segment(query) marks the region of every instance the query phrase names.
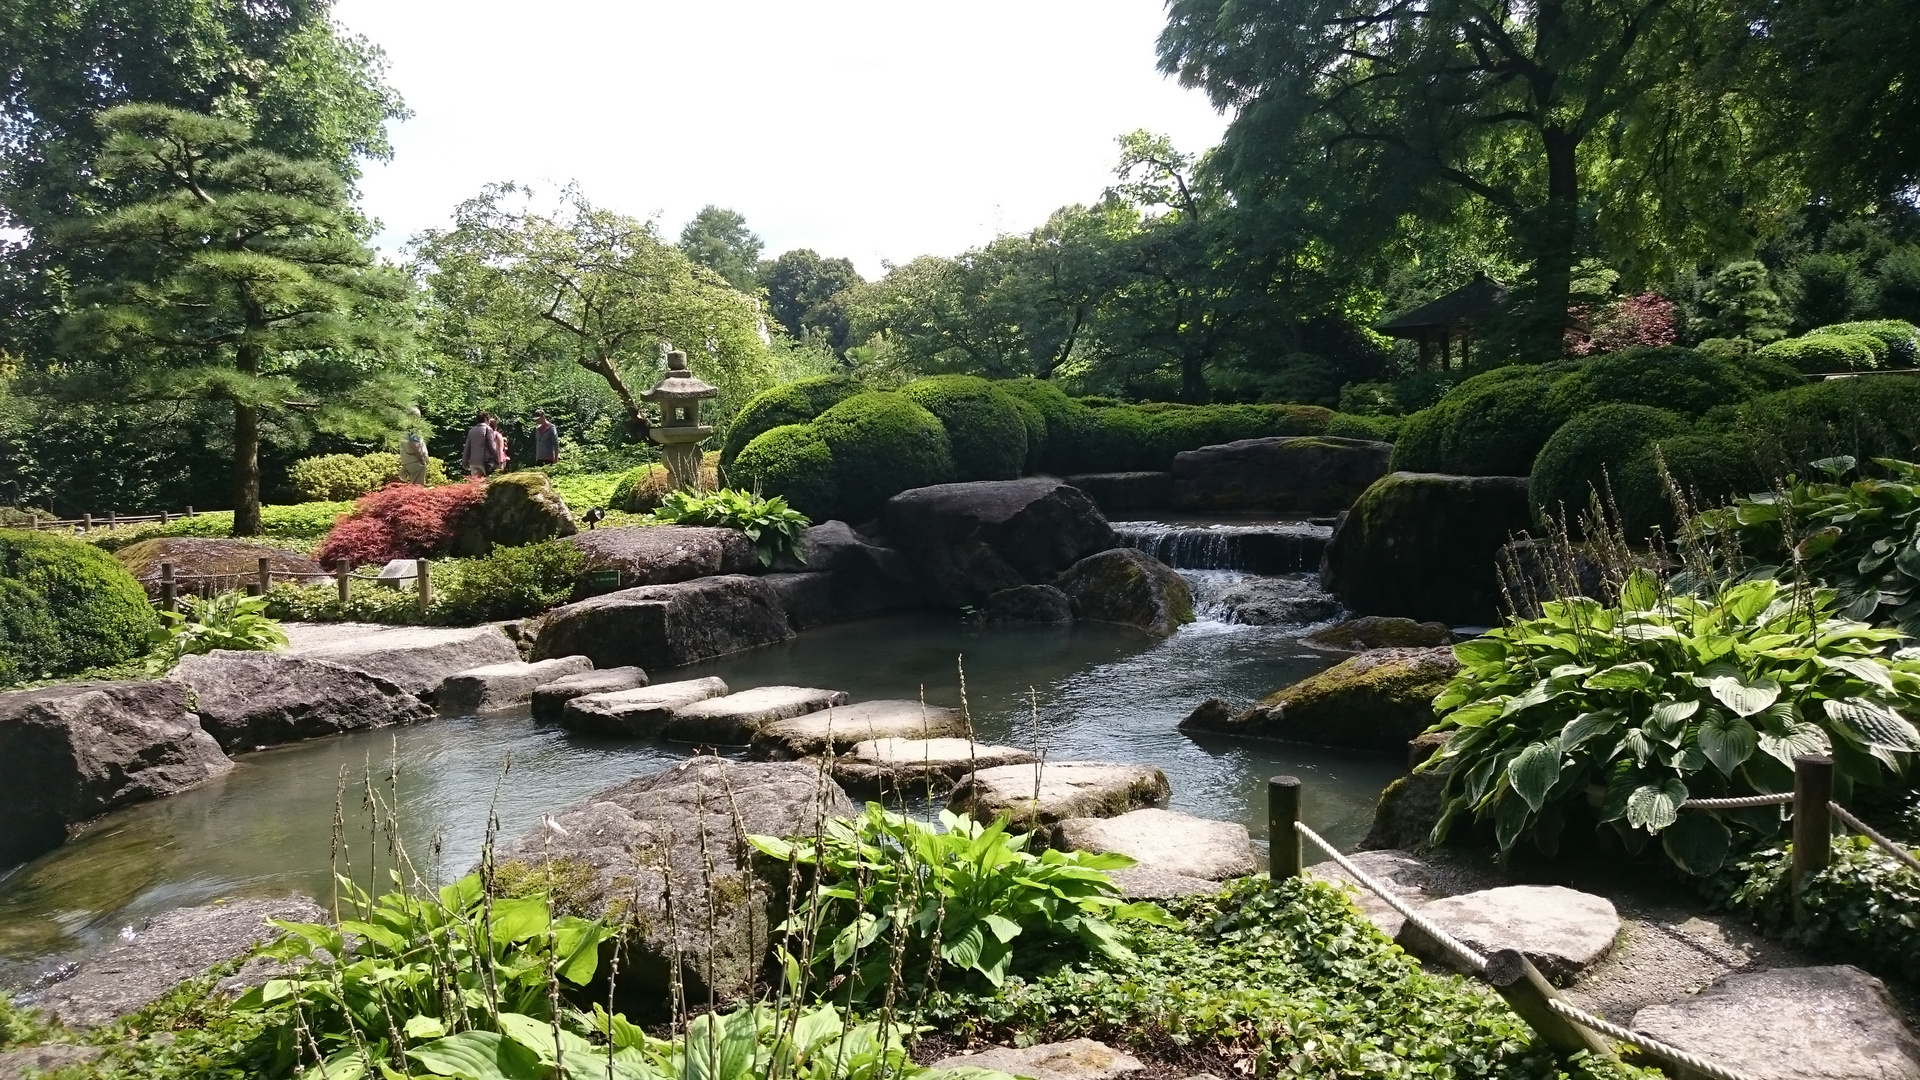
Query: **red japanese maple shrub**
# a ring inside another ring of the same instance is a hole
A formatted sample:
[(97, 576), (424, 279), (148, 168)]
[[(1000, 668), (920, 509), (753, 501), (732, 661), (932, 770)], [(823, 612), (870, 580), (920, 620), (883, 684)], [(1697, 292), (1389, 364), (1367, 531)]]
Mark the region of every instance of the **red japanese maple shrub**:
[(1641, 346), (1664, 346), (1673, 344), (1677, 337), (1676, 308), (1673, 302), (1655, 293), (1644, 293), (1615, 300), (1595, 308), (1575, 304), (1570, 310), (1570, 325), (1566, 334), (1568, 350), (1574, 356), (1596, 355)]
[(353, 565), (380, 564), (392, 559), (429, 557), (446, 551), (461, 517), (484, 499), (485, 485), (478, 481), (428, 488), (397, 482), (361, 498), (347, 516), (335, 524), (315, 554), (322, 564), (330, 567), (345, 558)]

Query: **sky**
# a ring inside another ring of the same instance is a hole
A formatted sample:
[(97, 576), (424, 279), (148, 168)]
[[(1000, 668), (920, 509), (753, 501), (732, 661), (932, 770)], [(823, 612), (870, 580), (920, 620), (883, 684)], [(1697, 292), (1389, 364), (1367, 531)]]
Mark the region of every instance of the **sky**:
[(1165, 20), (1162, 0), (674, 0), (336, 0), (335, 18), (384, 48), (413, 117), (392, 127), (395, 159), (369, 165), (361, 187), (366, 212), (383, 223), (378, 246), (392, 255), (419, 230), (447, 225), (454, 206), (489, 182), (511, 180), (551, 190), (576, 180), (589, 201), (631, 215), (657, 218), (667, 238), (709, 202), (741, 211), (772, 255), (800, 246), (851, 259), (868, 278), (923, 254), (952, 255), (1004, 233), (1029, 231), (1060, 205), (1095, 200), (1112, 178), (1118, 136), (1139, 127), (1171, 136), (1180, 149), (1197, 153), (1217, 142), (1226, 122), (1203, 97), (1157, 72), (1153, 43)]

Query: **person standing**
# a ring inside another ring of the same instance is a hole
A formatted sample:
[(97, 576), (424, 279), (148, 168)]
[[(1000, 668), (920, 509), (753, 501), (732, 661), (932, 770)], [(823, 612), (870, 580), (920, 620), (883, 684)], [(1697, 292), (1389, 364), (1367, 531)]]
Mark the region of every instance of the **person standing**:
[(557, 428), (543, 410), (536, 410), (535, 416), (537, 421), (534, 434), (534, 461), (536, 465), (549, 465), (557, 462), (559, 454), (559, 441)]
[(462, 468), (469, 477), (488, 477), (501, 466), (502, 458), (498, 434), (492, 426), (493, 417), (484, 411), (477, 415), (475, 423), (466, 434), (461, 460)]
[(399, 454), (402, 478), (405, 482), (418, 486), (425, 486), (429, 457), (427, 447), (421, 435), (416, 431), (408, 431), (400, 447)]
[(500, 429), (498, 417), (489, 416), (487, 423), (492, 435), (498, 470), (505, 470), (509, 460), (509, 456), (506, 437)]

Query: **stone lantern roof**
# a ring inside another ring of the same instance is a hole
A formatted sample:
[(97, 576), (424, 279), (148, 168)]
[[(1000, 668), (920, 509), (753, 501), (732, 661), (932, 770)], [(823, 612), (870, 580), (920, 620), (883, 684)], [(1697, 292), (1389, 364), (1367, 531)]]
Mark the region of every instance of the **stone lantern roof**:
[(641, 395), (642, 400), (653, 401), (699, 399), (716, 397), (719, 390), (691, 374), (688, 369), (686, 355), (677, 349), (668, 353), (668, 374), (654, 389)]

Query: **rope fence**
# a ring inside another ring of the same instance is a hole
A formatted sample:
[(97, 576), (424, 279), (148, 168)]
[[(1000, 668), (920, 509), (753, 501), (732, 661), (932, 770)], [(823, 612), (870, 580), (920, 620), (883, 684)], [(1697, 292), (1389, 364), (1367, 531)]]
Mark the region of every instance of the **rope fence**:
[[(273, 569), (270, 558), (261, 558), (254, 574), (178, 574), (172, 562), (161, 562), (157, 579), (158, 605), (168, 612), (178, 611), (182, 585), (204, 597), (209, 594), (204, 586), (209, 583), (219, 583), (218, 591), (237, 591), (243, 587), (252, 596), (266, 596), (276, 579), (298, 583), (304, 581), (331, 581), (337, 584), (339, 601), (344, 607), (350, 600), (352, 580), (390, 582), (398, 589), (411, 579), (416, 592), (418, 610), (424, 615), (433, 601), (431, 563), (425, 559), (412, 560), (414, 572), (413, 576), (386, 577), (379, 573), (354, 572), (347, 560), (340, 560), (333, 571), (319, 573)], [(203, 585), (199, 590), (191, 587), (196, 581)]]
[(174, 518), (192, 518), (198, 516), (193, 506), (186, 506), (183, 511), (160, 511), (146, 514), (122, 515), (110, 510), (103, 515), (88, 513), (76, 518), (65, 519), (43, 518), (36, 514), (29, 514), (29, 526), (32, 531), (70, 529), (88, 533), (97, 528), (113, 529), (119, 527), (156, 522), (168, 525)]

